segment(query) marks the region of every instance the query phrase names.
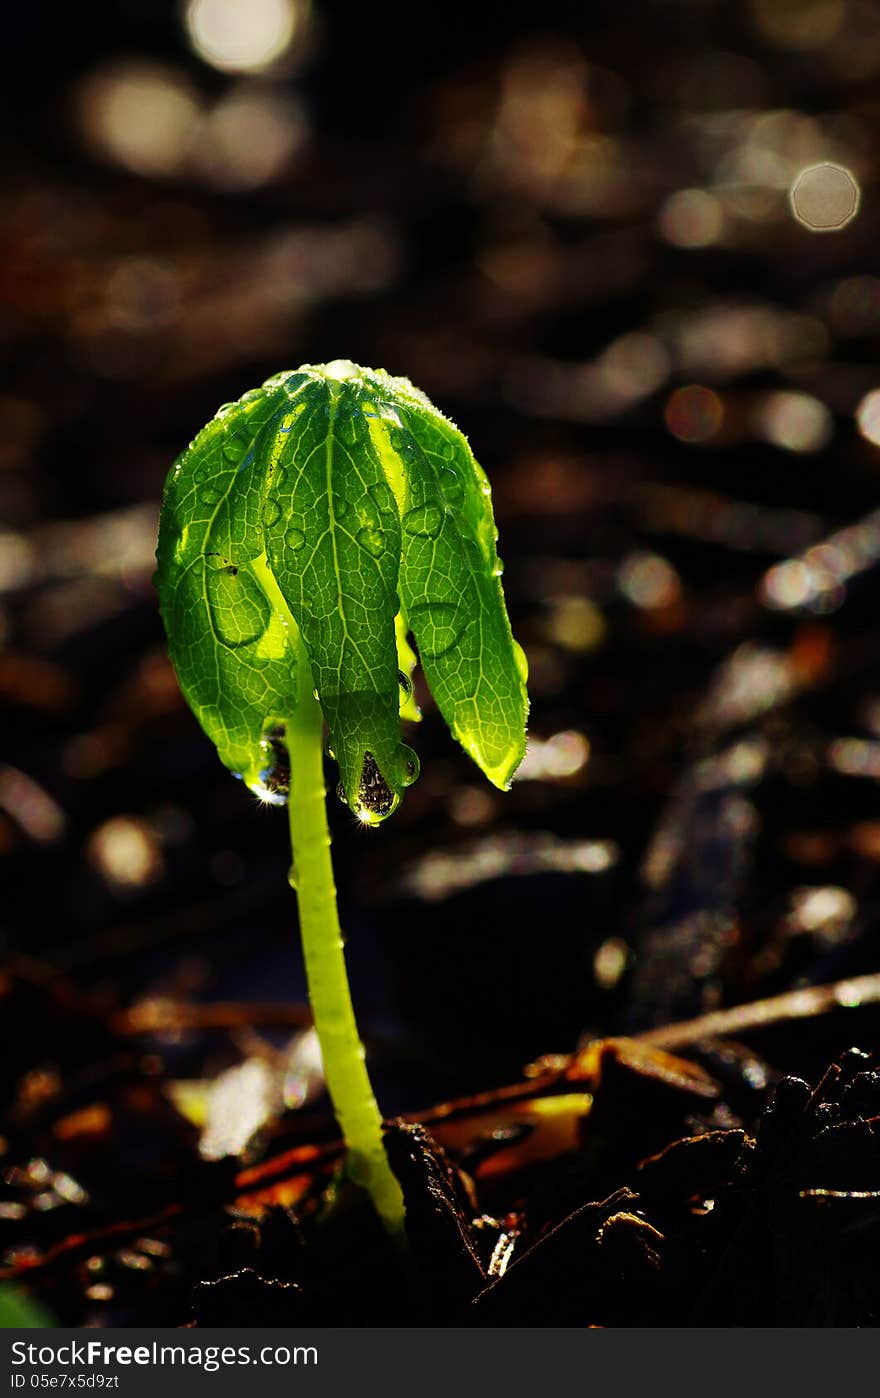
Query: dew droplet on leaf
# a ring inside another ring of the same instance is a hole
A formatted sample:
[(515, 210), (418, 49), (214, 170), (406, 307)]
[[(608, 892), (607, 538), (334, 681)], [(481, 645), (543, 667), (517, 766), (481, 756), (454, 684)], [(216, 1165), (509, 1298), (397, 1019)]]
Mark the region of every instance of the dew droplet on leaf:
[(305, 535), (303, 531), (295, 527), (288, 530), (285, 535), (285, 542), (288, 547), (294, 551), (300, 550), (305, 543)]
[(431, 504), (413, 507), (405, 516), (403, 522), (403, 528), (409, 535), (426, 537), (432, 539), (436, 538), (439, 534), (443, 524), (443, 512), (438, 506)]
[(463, 541), (471, 566), (477, 571), (483, 571), (485, 564), (485, 559), (479, 544), (476, 539), (466, 537)]
[(414, 452), (414, 443), (411, 435), (405, 428), (392, 426), (389, 431), (389, 440), (394, 451), (410, 458)]
[(417, 754), (411, 747), (402, 744), (400, 750), (400, 755), (404, 765), (405, 774), (404, 781), (404, 785), (409, 786), (413, 784), (418, 778), (420, 771), (420, 762)]
[(463, 494), (463, 485), (456, 472), (448, 468), (443, 468), (440, 475), (439, 486), (441, 493), (449, 504), (456, 505), (461, 501)]
[(410, 610), (410, 623), (417, 640), (420, 654), (429, 659), (442, 657), (455, 645), (464, 629), (466, 618), (461, 609), (449, 602), (423, 602)]
[(232, 650), (256, 641), (264, 634), (271, 620), (270, 606), (258, 583), (250, 574), (227, 562), (215, 557), (206, 557), (205, 590), (213, 627), (219, 641)]
[(249, 443), (247, 438), (244, 434), (236, 433), (225, 440), (222, 447), (222, 455), (229, 462), (234, 464), (240, 461), (247, 451)]
[(514, 660), (518, 674), (523, 684), (527, 684), (529, 669), (528, 660), (525, 652), (521, 645), (515, 641), (513, 643), (513, 650)]
[(388, 513), (393, 512), (395, 505), (394, 497), (388, 485), (383, 482), (377, 482), (370, 487), (369, 493), (381, 513)]
[(357, 533), (357, 543), (374, 558), (378, 558), (385, 551), (385, 537), (380, 529), (369, 527), (364, 527)]
[(360, 524), (364, 527), (381, 528), (381, 517), (377, 506), (369, 495), (363, 495), (356, 503), (356, 511)]
[(267, 804), (281, 805), (286, 804), (290, 789), (290, 766), (289, 755), (285, 740), (285, 729), (283, 724), (275, 724), (265, 730), (260, 743), (260, 755), (264, 765), (259, 774), (259, 785), (251, 789)]
[(348, 449), (355, 450), (359, 447), (360, 425), (350, 413), (339, 412), (336, 417), (334, 425), (334, 434)]
[(380, 823), (393, 813), (399, 803), (399, 797), (391, 790), (381, 772), (372, 753), (368, 751), (364, 753), (364, 759), (354, 812), (362, 823), (371, 825)]

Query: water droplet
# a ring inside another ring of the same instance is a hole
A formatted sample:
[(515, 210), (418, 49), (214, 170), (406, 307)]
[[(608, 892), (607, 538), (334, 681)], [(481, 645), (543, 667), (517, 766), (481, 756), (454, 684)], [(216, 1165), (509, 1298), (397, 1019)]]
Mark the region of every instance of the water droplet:
[(216, 504), (221, 500), (223, 492), (215, 486), (211, 485), (206, 485), (199, 490), (198, 494), (198, 498), (201, 503), (206, 506), (212, 506)]
[(285, 740), (285, 730), (283, 725), (276, 725), (265, 733), (260, 744), (260, 751), (267, 765), (260, 771), (261, 794), (263, 799), (271, 804), (286, 804), (290, 788), (290, 767), (289, 756)]
[(331, 741), (328, 738), (324, 749), (326, 756), (335, 761), (337, 755), (335, 750), (332, 745)]
[(340, 781), (337, 785), (335, 791), (337, 797), (342, 804), (348, 807), (348, 800), (343, 783)]
[(410, 678), (403, 670), (398, 670), (398, 683), (401, 691), (404, 698), (408, 698), (412, 693), (413, 686)]
[(457, 642), (465, 627), (466, 617), (460, 608), (448, 602), (427, 602), (411, 608), (409, 620), (419, 648), (420, 655), (429, 659), (439, 658), (448, 652)]
[(384, 536), (381, 530), (370, 527), (364, 527), (357, 533), (357, 543), (374, 558), (380, 557), (385, 550), (386, 545)]
[(358, 367), (352, 361), (344, 359), (338, 359), (322, 365), (325, 377), (338, 381), (344, 381), (358, 378)]
[(334, 513), (337, 520), (343, 519), (349, 511), (350, 505), (350, 501), (345, 497), (338, 497), (334, 502)]
[(394, 511), (395, 507), (395, 503), (393, 495), (388, 485), (383, 482), (377, 482), (370, 487), (369, 493), (377, 506), (381, 513), (389, 513)]
[(270, 527), (276, 523), (281, 516), (282, 511), (281, 506), (276, 498), (270, 496), (265, 502), (262, 509), (261, 516), (263, 526)]
[(358, 791), (355, 812), (360, 822), (370, 825), (378, 824), (392, 814), (399, 803), (399, 797), (390, 789), (381, 772), (372, 753), (368, 751), (364, 755), (364, 759)]
[(305, 543), (305, 535), (303, 531), (297, 528), (290, 528), (285, 535), (285, 543), (291, 550), (296, 551), (302, 548)]
[(497, 554), (492, 569), (492, 577), (499, 577), (503, 574), (504, 568), (504, 562)]
[(402, 428), (391, 427), (389, 431), (389, 438), (392, 448), (397, 452), (407, 456), (412, 456), (414, 452), (414, 443), (410, 434), (406, 429)]
[(515, 640), (513, 646), (514, 659), (519, 676), (524, 685), (527, 682), (529, 671), (528, 659), (524, 650)]
[(439, 485), (440, 491), (448, 504), (455, 505), (459, 504), (463, 496), (463, 486), (456, 472), (448, 468), (443, 468), (440, 474)]
[(411, 535), (426, 537), (432, 539), (436, 538), (439, 534), (443, 524), (443, 512), (437, 505), (430, 504), (413, 507), (405, 516), (403, 522), (404, 530)]
[(229, 462), (234, 464), (240, 461), (247, 451), (249, 443), (248, 438), (242, 433), (235, 433), (225, 440), (222, 447), (222, 455)]
[(253, 389), (245, 392), (238, 401), (242, 404), (248, 404), (253, 403), (264, 398), (264, 395), (261, 389)]
[(298, 875), (295, 862), (291, 862), (288, 870), (287, 881), (292, 890), (296, 891), (298, 883)]
[(219, 417), (227, 414), (229, 411), (238, 405), (234, 402), (226, 402), (221, 404), (214, 417)]
[(265, 632), (271, 620), (270, 605), (258, 583), (250, 573), (223, 559), (213, 555), (206, 557), (205, 585), (208, 604), (215, 633), (222, 644), (232, 649), (247, 645), (259, 639)]
[(203, 462), (202, 464), (198, 466), (193, 475), (193, 478), (196, 483), (204, 482), (207, 478), (210, 472), (208, 464)]
[(361, 432), (361, 424), (350, 411), (342, 409), (337, 412), (334, 424), (334, 435), (348, 448), (356, 449), (360, 446)]
[(405, 745), (401, 745), (400, 752), (400, 756), (403, 762), (405, 771), (404, 784), (407, 787), (413, 784), (418, 778), (420, 771), (420, 764), (418, 756), (413, 749)]
[(370, 495), (362, 495), (356, 503), (356, 511), (359, 522), (362, 526), (376, 529), (381, 527), (381, 515)]
[(466, 537), (463, 541), (469, 560), (471, 567), (477, 572), (483, 572), (485, 567), (485, 558), (479, 544), (476, 539)]

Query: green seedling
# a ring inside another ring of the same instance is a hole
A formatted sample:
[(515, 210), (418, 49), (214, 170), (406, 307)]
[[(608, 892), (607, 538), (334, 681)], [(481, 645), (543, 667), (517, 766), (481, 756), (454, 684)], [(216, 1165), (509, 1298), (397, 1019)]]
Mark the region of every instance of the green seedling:
[(368, 1190), (383, 1221), (393, 1233), (403, 1224), (402, 1194), (384, 1153), (381, 1116), (370, 1084), (347, 981), (330, 852), (324, 786), (324, 728), (340, 773), (339, 794), (361, 824), (374, 827), (390, 816), (419, 772), (418, 758), (401, 740), (401, 719), (418, 719), (411, 682), (417, 657), (439, 710), (463, 748), (497, 787), (506, 790), (525, 750), (526, 662), (511, 633), (504, 600), (489, 484), (462, 434), (408, 380), (337, 361), (277, 375), (219, 412), (175, 462), (166, 484), (159, 531), (157, 584), (172, 662), (186, 699), (226, 766), (266, 803), (288, 803), (292, 864), (310, 998), (330, 1096), (347, 1145), (350, 1176)]

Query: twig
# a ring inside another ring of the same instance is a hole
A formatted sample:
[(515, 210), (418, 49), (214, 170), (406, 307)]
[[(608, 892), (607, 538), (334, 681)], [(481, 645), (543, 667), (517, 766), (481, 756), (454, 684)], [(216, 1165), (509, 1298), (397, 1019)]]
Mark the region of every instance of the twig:
[(880, 1003), (880, 973), (874, 973), (829, 984), (805, 988), (733, 1007), (708, 1013), (689, 1020), (655, 1028), (633, 1036), (636, 1041), (664, 1048), (683, 1047), (705, 1038), (724, 1037), (735, 1038), (757, 1029), (812, 1017), (838, 1009), (856, 1009), (866, 1005)]

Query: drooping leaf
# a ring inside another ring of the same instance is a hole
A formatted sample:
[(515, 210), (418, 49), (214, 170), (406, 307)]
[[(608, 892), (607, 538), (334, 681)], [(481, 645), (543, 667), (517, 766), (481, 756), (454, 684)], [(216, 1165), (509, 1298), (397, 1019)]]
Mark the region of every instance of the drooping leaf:
[(220, 412), (176, 462), (167, 484), (159, 536), (157, 581), (172, 661), (188, 701), (226, 764), (270, 800), (284, 793), (284, 782), (275, 771), (280, 729), (295, 705), (297, 653), (306, 653), (350, 806), (371, 824), (390, 813), (417, 772), (417, 760), (400, 739), (400, 717), (419, 717), (410, 689), (414, 655), (406, 634), (411, 630), (431, 692), (457, 739), (494, 783), (505, 788), (524, 752), (527, 702), (523, 656), (512, 637), (504, 603), (488, 483), (462, 435), (408, 381), (339, 361), (279, 375)]
[(369, 418), (372, 436), (396, 496), (401, 515), (402, 547), (399, 592), (429, 687), (453, 734), (490, 780), (505, 789), (524, 754), (527, 705), (525, 657), (512, 636), (504, 601), (489, 483), (462, 433), (407, 381), (378, 373), (370, 375), (380, 396), (378, 416)]
[(295, 420), (296, 405), (281, 382), (271, 381), (261, 389), (245, 394), (238, 403), (225, 405), (176, 461), (167, 480), (160, 519), (156, 580), (171, 658), (185, 697), (217, 749), (222, 761), (256, 790), (262, 790), (261, 774), (267, 755), (264, 731), (289, 710), (295, 689), (295, 648), (284, 616), (266, 594), (264, 583), (263, 493), (255, 446), (263, 428), (271, 422), (281, 431)]
[[(398, 667), (394, 620), (401, 545), (400, 522), (394, 499), (370, 440), (358, 382), (313, 371), (304, 375), (300, 393), (306, 406), (295, 430), (277, 445), (277, 468), (267, 494), (266, 548), (270, 567), (300, 631), (350, 804), (358, 802), (361, 786), (375, 782), (375, 766), (387, 789), (386, 803), (393, 807), (407, 781), (406, 756), (401, 750)], [(260, 448), (264, 453), (275, 446), (267, 437)]]

